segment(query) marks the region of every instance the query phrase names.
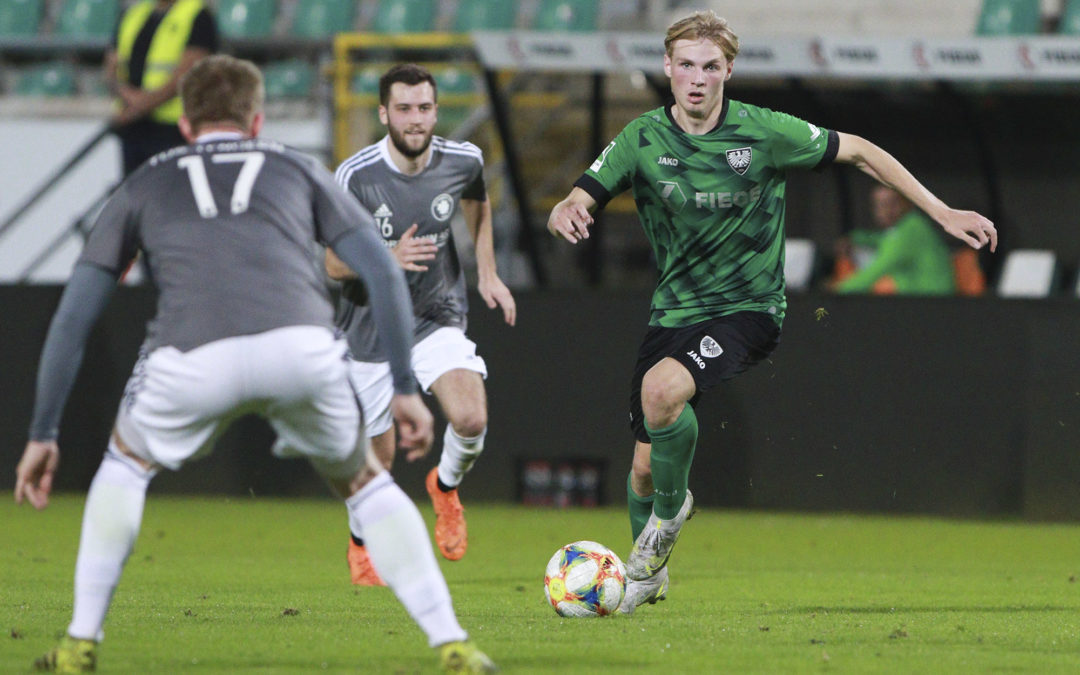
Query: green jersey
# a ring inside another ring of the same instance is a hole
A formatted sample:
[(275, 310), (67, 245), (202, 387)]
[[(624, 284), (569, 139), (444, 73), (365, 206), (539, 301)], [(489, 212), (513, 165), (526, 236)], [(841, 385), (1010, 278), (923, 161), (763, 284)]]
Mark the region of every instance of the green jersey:
[(835, 159), (838, 135), (783, 113), (726, 99), (717, 126), (703, 136), (684, 133), (666, 107), (653, 110), (630, 122), (576, 183), (602, 206), (617, 194), (631, 188), (641, 222), (657, 260), (659, 277), (652, 299), (650, 326), (682, 327), (744, 310), (770, 313), (780, 324), (786, 308), (783, 273), (786, 170), (819, 167)]
[(838, 285), (837, 290), (842, 293), (867, 292), (872, 290), (875, 283), (883, 277), (891, 277), (895, 283), (896, 293), (936, 295), (951, 294), (955, 289), (955, 275), (948, 248), (934, 224), (922, 212), (912, 209), (884, 233), (871, 262)]

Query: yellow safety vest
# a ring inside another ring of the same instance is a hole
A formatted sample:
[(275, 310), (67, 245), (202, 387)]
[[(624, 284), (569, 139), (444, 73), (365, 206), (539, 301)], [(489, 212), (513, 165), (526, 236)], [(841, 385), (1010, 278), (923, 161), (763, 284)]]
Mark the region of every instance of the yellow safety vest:
[[(168, 10), (152, 36), (146, 59), (141, 88), (145, 90), (155, 90), (166, 84), (171, 78), (186, 48), (195, 18), (204, 7), (203, 0), (177, 0)], [(132, 6), (124, 15), (119, 26), (117, 39), (118, 73), (120, 82), (127, 81), (128, 74), (127, 70), (135, 40), (157, 4), (155, 0), (144, 0)], [(182, 113), (181, 99), (177, 96), (155, 108), (150, 116), (153, 120), (164, 123), (177, 123)]]

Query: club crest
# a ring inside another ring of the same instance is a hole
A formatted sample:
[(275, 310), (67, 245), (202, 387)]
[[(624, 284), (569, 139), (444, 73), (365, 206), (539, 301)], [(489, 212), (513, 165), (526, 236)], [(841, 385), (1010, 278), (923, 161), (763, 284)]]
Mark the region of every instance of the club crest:
[(748, 147), (726, 150), (726, 158), (729, 165), (740, 176), (745, 174), (751, 165), (752, 157), (752, 149)]
[(452, 196), (447, 193), (442, 193), (435, 197), (431, 204), (431, 214), (437, 221), (444, 222), (448, 220), (453, 214), (454, 206), (454, 201)]
[(723, 353), (723, 348), (710, 336), (706, 336), (701, 339), (699, 350), (702, 355), (709, 358), (715, 358), (719, 356)]

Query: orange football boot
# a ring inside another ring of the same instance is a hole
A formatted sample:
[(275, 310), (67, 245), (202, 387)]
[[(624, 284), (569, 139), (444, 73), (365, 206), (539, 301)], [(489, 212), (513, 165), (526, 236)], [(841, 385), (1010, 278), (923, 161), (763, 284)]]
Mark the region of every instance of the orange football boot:
[(436, 516), (435, 541), (441, 553), (446, 559), (454, 561), (459, 560), (465, 555), (467, 544), (467, 532), (463, 506), (459, 500), (457, 488), (445, 493), (438, 488), (438, 475), (437, 468), (433, 468), (427, 475), (425, 485), (427, 491), (432, 500)]
[(376, 571), (364, 546), (358, 546), (350, 536), (347, 555), (347, 559), (350, 571), (352, 585), (369, 586), (387, 586)]

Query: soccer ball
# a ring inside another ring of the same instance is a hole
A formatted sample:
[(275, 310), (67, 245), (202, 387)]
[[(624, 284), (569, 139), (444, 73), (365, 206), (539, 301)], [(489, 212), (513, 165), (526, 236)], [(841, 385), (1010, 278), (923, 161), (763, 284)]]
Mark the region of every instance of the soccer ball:
[(559, 615), (565, 617), (593, 617), (609, 615), (615, 611), (621, 602), (625, 592), (626, 572), (624, 564), (614, 552), (601, 544), (591, 541), (579, 541), (567, 545), (557, 550), (548, 563), (545, 571), (544, 588), (547, 600)]

